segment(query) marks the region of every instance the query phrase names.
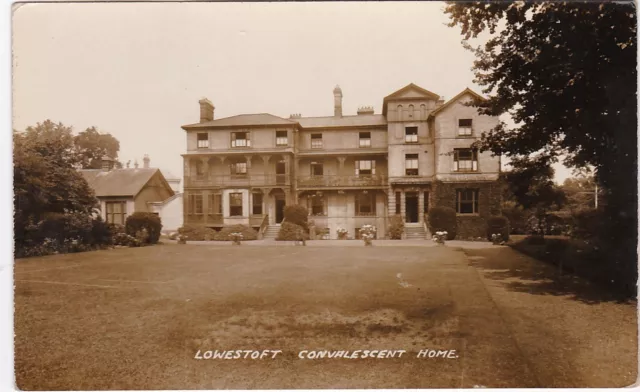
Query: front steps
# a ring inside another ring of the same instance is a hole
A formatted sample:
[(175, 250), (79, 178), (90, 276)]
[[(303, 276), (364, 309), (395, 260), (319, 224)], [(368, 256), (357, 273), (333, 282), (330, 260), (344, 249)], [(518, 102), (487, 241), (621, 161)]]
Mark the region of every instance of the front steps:
[(421, 239), (423, 240), (427, 238), (427, 234), (422, 224), (418, 225), (410, 225), (412, 226), (406, 225), (405, 228), (405, 238), (408, 239)]
[(268, 240), (275, 240), (280, 229), (280, 224), (275, 224), (277, 225), (269, 225), (266, 230), (265, 230), (263, 239)]

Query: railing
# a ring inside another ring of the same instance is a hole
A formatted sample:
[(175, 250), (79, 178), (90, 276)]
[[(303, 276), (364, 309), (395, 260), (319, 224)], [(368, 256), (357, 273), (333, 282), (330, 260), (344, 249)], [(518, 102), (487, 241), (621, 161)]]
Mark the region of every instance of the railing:
[(260, 225), (258, 232), (258, 239), (262, 239), (264, 238), (264, 234), (269, 225), (269, 221), (268, 214), (265, 214)]
[(214, 185), (225, 186), (231, 186), (235, 185), (242, 186), (281, 186), (290, 185), (289, 175), (283, 174), (273, 174), (269, 175), (259, 174), (248, 174), (244, 175), (215, 175), (193, 176), (189, 176), (185, 178), (185, 186), (210, 186)]
[(374, 175), (366, 176), (368, 175), (352, 176), (330, 176), (310, 176), (298, 177), (298, 188), (329, 187), (353, 187), (376, 186), (382, 186), (386, 185), (386, 177)]

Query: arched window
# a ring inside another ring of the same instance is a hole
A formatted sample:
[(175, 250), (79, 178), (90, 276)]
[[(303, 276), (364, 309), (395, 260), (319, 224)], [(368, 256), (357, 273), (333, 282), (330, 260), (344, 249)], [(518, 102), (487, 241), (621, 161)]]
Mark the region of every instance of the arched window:
[(403, 109), (402, 105), (398, 105), (397, 108), (397, 119), (398, 121), (402, 121), (403, 119)]
[(421, 104), (420, 107), (420, 120), (426, 120), (426, 106), (425, 104)]
[(414, 105), (410, 104), (408, 108), (408, 118), (412, 119), (413, 118), (415, 113), (414, 112)]

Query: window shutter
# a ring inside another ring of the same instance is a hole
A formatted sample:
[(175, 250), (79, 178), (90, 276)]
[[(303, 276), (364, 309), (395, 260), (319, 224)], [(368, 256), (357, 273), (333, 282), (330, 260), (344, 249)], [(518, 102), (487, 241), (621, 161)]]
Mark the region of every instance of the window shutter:
[(473, 171), (477, 171), (477, 162), (478, 164), (477, 160), (473, 160), (472, 163), (472, 169)]
[(453, 166), (453, 171), (458, 171), (458, 161), (454, 159)]

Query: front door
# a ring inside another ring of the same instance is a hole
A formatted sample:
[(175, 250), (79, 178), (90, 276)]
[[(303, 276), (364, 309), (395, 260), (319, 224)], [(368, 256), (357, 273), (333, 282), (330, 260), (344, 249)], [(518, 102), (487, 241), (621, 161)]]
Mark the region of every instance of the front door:
[(283, 221), (284, 217), (284, 213), (285, 201), (284, 197), (280, 197), (276, 196), (275, 201), (275, 218), (276, 224), (280, 224)]
[(418, 201), (418, 194), (415, 192), (407, 192), (405, 200), (406, 214), (406, 223), (415, 223), (419, 222)]

